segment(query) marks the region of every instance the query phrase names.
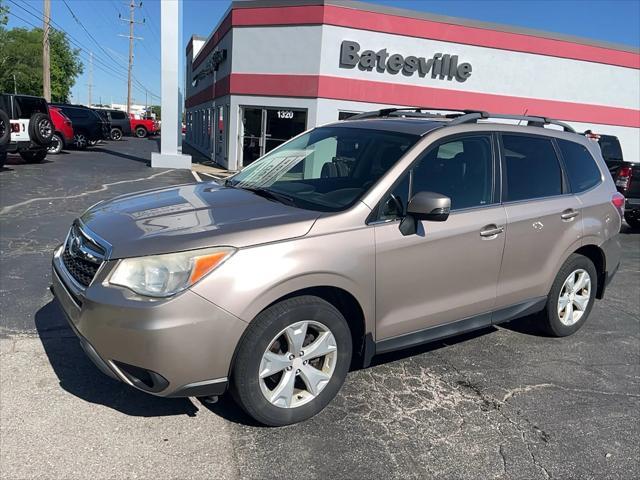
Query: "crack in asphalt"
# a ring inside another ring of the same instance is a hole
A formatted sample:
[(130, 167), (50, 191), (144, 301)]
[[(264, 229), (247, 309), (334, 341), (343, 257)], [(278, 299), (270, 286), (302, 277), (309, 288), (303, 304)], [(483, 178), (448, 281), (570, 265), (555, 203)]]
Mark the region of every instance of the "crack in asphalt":
[(131, 179), (102, 184), (100, 187), (94, 190), (89, 190), (78, 194), (61, 196), (42, 197), (38, 197), (27, 200), (11, 205), (6, 206), (0, 209), (0, 214), (5, 214), (15, 209), (32, 203), (41, 201), (64, 200), (82, 197), (108, 190), (111, 186), (129, 183), (133, 183), (152, 179), (157, 177), (175, 171), (171, 169), (156, 173), (144, 178)]

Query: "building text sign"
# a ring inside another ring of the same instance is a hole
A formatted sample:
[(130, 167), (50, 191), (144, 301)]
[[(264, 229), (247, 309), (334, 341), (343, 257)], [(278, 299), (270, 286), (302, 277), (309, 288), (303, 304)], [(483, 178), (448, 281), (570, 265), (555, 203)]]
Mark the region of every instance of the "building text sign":
[(408, 77), (417, 73), (421, 78), (429, 74), (434, 78), (451, 80), (455, 78), (459, 82), (464, 82), (471, 76), (472, 68), (470, 63), (458, 63), (458, 55), (436, 53), (430, 58), (411, 56), (404, 56), (400, 54), (389, 54), (385, 48), (378, 51), (366, 50), (360, 52), (361, 46), (357, 42), (345, 40), (341, 43), (340, 58), (340, 68), (358, 68), (365, 71), (371, 71), (375, 68), (380, 73), (388, 72), (394, 74), (401, 72)]

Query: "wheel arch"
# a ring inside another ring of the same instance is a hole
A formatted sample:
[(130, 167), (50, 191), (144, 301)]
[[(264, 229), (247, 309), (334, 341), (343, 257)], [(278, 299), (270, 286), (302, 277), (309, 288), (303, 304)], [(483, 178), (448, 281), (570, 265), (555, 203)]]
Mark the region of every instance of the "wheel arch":
[[(270, 307), (284, 300), (301, 296), (314, 296), (326, 301), (332, 305), (344, 316), (351, 332), (353, 348), (353, 354), (351, 368), (356, 369), (368, 366), (371, 359), (372, 332), (368, 332), (365, 314), (362, 306), (354, 294), (343, 288), (332, 285), (319, 285), (306, 287), (287, 293), (272, 301), (258, 312), (255, 317)], [(229, 377), (233, 370), (238, 349), (242, 339), (236, 345), (229, 367)]]
[(573, 252), (573, 253), (582, 255), (590, 259), (593, 263), (597, 272), (597, 283), (596, 298), (601, 299), (603, 298), (605, 285), (606, 269), (606, 256), (603, 250), (598, 245), (592, 244), (588, 244), (582, 246)]

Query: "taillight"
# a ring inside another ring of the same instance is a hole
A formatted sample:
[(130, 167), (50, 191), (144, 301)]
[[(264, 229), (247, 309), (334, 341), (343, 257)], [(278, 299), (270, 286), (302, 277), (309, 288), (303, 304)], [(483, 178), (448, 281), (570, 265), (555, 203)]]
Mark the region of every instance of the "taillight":
[(621, 217), (621, 219), (624, 215), (625, 197), (621, 194), (617, 192), (611, 197), (611, 202), (613, 205), (617, 210)]
[(629, 186), (632, 176), (632, 167), (624, 166), (619, 169), (617, 173), (615, 182), (616, 186), (622, 188), (620, 189), (626, 190)]

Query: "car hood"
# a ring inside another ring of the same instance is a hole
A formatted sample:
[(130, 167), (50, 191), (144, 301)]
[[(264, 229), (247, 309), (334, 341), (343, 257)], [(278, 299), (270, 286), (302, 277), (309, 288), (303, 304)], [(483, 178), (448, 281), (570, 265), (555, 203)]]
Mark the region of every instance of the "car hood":
[(81, 220), (85, 226), (112, 246), (111, 258), (121, 258), (166, 253), (215, 246), (233, 246), (238, 248), (304, 236), (311, 228), (320, 213), (287, 206), (241, 189), (223, 187), (215, 182), (183, 185), (124, 195), (95, 205), (82, 215)]

